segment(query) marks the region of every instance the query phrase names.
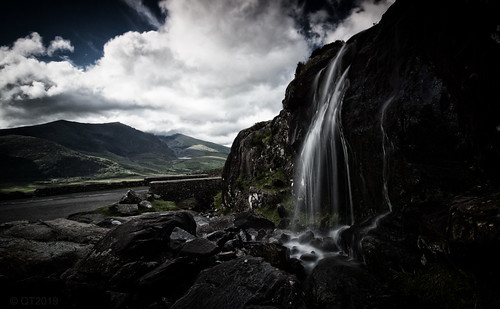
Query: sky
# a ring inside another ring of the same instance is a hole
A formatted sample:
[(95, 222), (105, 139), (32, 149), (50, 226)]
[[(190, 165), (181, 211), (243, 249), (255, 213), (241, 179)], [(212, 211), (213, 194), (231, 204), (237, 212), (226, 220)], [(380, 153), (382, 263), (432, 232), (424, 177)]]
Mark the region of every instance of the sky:
[(146, 132), (162, 135), (180, 133), (208, 141), (230, 146), (239, 131), (259, 122), (272, 119), (280, 112), (287, 84), (292, 80), (298, 62), (307, 60), (313, 49), (336, 40), (345, 40), (378, 22), (393, 0), (139, 0), (3, 0), (0, 16), (0, 128), (39, 124), (61, 119), (90, 123), (120, 122)]

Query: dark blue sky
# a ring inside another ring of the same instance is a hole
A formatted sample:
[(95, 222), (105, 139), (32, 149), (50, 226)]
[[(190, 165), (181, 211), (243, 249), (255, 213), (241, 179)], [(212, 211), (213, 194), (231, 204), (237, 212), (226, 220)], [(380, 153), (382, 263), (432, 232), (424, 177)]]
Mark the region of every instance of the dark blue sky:
[[(0, 31), (0, 46), (8, 46), (19, 38), (28, 36), (31, 32), (37, 32), (43, 37), (45, 44), (52, 40), (56, 35), (70, 40), (75, 49), (70, 58), (75, 64), (80, 66), (90, 64), (101, 57), (104, 44), (112, 38), (128, 31), (136, 31), (141, 32), (149, 30), (157, 30), (122, 0), (87, 0), (83, 1), (65, 0), (3, 0), (0, 15), (1, 24)], [(155, 0), (143, 2), (159, 20), (165, 19)]]
[[(75, 48), (73, 53), (69, 55), (72, 62), (79, 66), (91, 64), (102, 56), (104, 44), (114, 37), (129, 31), (136, 31), (140, 32), (157, 29), (127, 3), (140, 3), (141, 0), (87, 0), (83, 1), (67, 0), (3, 0), (0, 15), (1, 24), (0, 31), (0, 46), (8, 46), (19, 38), (28, 36), (32, 31), (40, 34), (46, 43), (59, 36), (69, 40)], [(331, 21), (336, 22), (346, 17), (356, 1), (298, 0), (299, 5), (305, 9), (301, 12), (314, 12), (322, 9), (328, 11)], [(159, 0), (142, 0), (142, 2), (158, 21), (163, 22), (166, 17), (158, 5)], [(295, 17), (299, 29), (307, 36), (310, 30), (304, 15)]]

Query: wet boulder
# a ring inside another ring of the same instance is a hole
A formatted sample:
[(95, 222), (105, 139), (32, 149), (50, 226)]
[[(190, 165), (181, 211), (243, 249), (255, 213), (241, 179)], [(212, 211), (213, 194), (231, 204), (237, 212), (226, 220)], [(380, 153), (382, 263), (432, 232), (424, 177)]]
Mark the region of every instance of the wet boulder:
[(163, 213), (149, 213), (134, 218), (129, 221), (118, 226), (112, 230), (100, 241), (95, 246), (92, 251), (79, 265), (74, 271), (84, 273), (92, 273), (104, 278), (109, 278), (119, 269), (125, 264), (136, 260), (149, 261), (160, 261), (166, 258), (172, 257), (176, 254), (169, 245), (172, 231), (178, 227), (192, 234), (196, 234), (196, 224), (191, 214), (186, 212), (167, 212)]
[(248, 212), (243, 212), (235, 214), (235, 218), (234, 223), (235, 227), (242, 229), (248, 229), (252, 228), (256, 230), (264, 229), (265, 230), (272, 230), (275, 228), (275, 224), (271, 221), (263, 217), (257, 215), (250, 211), (246, 211)]
[(172, 308), (232, 308), (245, 308), (266, 306), (270, 308), (305, 308), (300, 284), (295, 276), (275, 268), (261, 258), (245, 256), (234, 260), (226, 262), (201, 272), (189, 291), (172, 306)]

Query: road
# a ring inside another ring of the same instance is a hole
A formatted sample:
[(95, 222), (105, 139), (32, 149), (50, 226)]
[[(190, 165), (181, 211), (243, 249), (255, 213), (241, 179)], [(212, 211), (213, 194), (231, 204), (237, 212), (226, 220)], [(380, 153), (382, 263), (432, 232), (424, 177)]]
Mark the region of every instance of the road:
[[(0, 223), (18, 220), (48, 220), (58, 218), (65, 218), (72, 214), (79, 212), (90, 211), (117, 202), (127, 191), (126, 187), (107, 191), (77, 193), (46, 197), (42, 197), (16, 200), (0, 201)], [(131, 188), (138, 192), (148, 191), (148, 187)]]

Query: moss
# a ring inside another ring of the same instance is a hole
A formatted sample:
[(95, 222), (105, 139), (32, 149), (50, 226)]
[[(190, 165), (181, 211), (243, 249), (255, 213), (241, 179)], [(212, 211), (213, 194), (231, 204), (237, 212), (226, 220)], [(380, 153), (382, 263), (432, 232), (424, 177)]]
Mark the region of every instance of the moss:
[(277, 211), (277, 207), (267, 206), (265, 207), (259, 208), (254, 210), (254, 212), (258, 215), (260, 215), (273, 222), (278, 225), (281, 220)]
[(260, 174), (256, 177), (256, 181), (254, 185), (257, 189), (271, 191), (275, 193), (284, 188), (289, 187), (289, 181), (285, 174), (283, 168), (278, 168), (278, 169), (270, 171), (265, 172)]
[(259, 131), (256, 131), (252, 137), (252, 145), (256, 146), (268, 143), (272, 137), (272, 132), (270, 128), (268, 128), (264, 130), (260, 129)]
[(154, 211), (174, 211), (179, 210), (179, 209), (175, 203), (176, 202), (170, 201), (158, 200), (154, 200), (152, 203)]

